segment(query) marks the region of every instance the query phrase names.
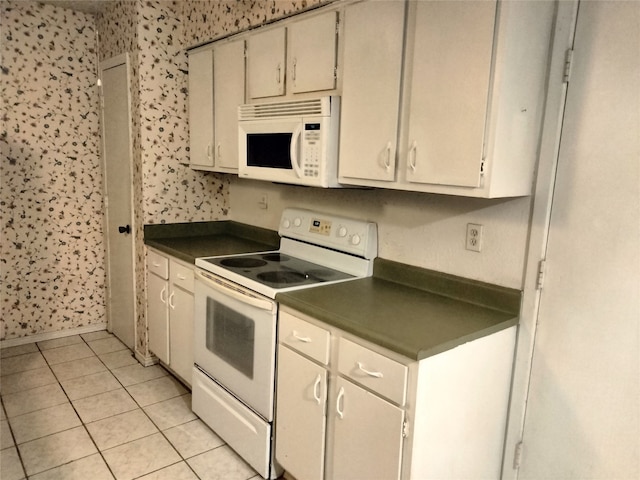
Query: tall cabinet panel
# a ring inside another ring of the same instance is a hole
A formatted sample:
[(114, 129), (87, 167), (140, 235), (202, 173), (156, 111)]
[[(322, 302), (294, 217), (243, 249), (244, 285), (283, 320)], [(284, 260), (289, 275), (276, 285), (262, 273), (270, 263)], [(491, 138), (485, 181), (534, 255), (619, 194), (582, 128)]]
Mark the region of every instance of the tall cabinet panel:
[(339, 177), (347, 183), (354, 178), (388, 181), (395, 181), (395, 172), (402, 59), (405, 2), (365, 2), (347, 7), (344, 16), (344, 57), (343, 66)]
[(475, 187), (479, 186), (485, 133), (496, 9), (496, 1), (473, 1), (452, 2), (432, 1), (416, 1), (415, 32), (412, 43), (413, 53), (411, 60), (412, 69), (409, 99), (409, 127), (407, 159), (407, 181), (414, 182), (442, 184)]
[(189, 52), (189, 117), (190, 151), (190, 164), (193, 168), (204, 167), (212, 168), (214, 164), (213, 150), (214, 138), (214, 128), (213, 124), (214, 106), (213, 83), (213, 54), (211, 49)]
[(216, 144), (214, 153), (215, 159), (214, 167), (216, 171), (238, 173), (238, 129), (237, 118), (238, 106), (244, 103), (245, 97), (245, 77), (244, 40), (236, 40), (216, 45), (213, 52), (214, 64), (214, 78), (215, 114), (214, 119)]

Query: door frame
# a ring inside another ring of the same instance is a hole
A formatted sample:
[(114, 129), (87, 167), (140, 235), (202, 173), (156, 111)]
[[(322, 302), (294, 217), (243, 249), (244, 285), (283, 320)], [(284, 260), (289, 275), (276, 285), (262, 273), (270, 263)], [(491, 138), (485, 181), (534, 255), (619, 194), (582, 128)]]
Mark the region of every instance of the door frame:
[(544, 274), (544, 261), (546, 257), (553, 199), (568, 85), (568, 80), (565, 76), (567, 59), (567, 53), (573, 49), (578, 10), (580, 0), (557, 1), (556, 21), (553, 29), (547, 89), (539, 151), (539, 157), (531, 206), (528, 238), (523, 277), (523, 294), (514, 361), (510, 402), (506, 429), (501, 480), (516, 480), (519, 475), (519, 458), (523, 436), (540, 302), (541, 288), (540, 282)]
[[(103, 71), (122, 65), (126, 66), (128, 118), (128, 131), (133, 132), (131, 84), (131, 66), (129, 53), (125, 52), (100, 62), (98, 83), (100, 90), (100, 117), (102, 138), (100, 143), (103, 175), (104, 229), (105, 234), (106, 256), (105, 268), (107, 287), (106, 304), (107, 318), (107, 330), (111, 333), (113, 328), (112, 313), (112, 295), (110, 266), (111, 248), (109, 240), (109, 213), (108, 190), (107, 167), (105, 155), (106, 148), (105, 143), (105, 128), (103, 114), (103, 105), (104, 99), (101, 80)], [(138, 309), (136, 299), (137, 295), (136, 260), (136, 233), (137, 229), (134, 205), (133, 164), (133, 142), (131, 136), (128, 147), (130, 163), (128, 161), (129, 169), (128, 176), (131, 183), (130, 208), (131, 216), (130, 221), (132, 246), (131, 253), (133, 305), (133, 341), (132, 350), (136, 352), (136, 342), (138, 337), (137, 326)]]

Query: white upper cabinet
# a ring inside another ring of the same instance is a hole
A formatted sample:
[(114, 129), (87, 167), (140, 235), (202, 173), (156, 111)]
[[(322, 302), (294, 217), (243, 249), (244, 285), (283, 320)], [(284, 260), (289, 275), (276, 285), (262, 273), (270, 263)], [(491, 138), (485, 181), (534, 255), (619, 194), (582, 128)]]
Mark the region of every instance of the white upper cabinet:
[(249, 96), (252, 99), (285, 95), (285, 73), (286, 65), (285, 61), (286, 55), (285, 47), (286, 31), (285, 26), (268, 30), (251, 34), (248, 39), (248, 74)]
[(244, 103), (245, 97), (245, 77), (244, 40), (235, 40), (218, 45), (214, 49), (214, 95), (215, 113), (214, 117), (215, 133), (214, 170), (222, 172), (238, 173), (238, 106)]
[(496, 1), (474, 1), (436, 2), (426, 1), (417, 3), (412, 56), (408, 59), (412, 66), (409, 96), (408, 149), (406, 163), (407, 181), (412, 182), (478, 187), (480, 183), (480, 175), (489, 89), (496, 8)]
[(363, 178), (380, 181), (394, 181), (397, 144), (404, 23), (405, 2), (364, 2), (347, 7), (344, 16), (341, 123), (339, 176), (348, 183), (352, 179)]
[(213, 153), (214, 131), (213, 119), (214, 111), (213, 74), (213, 54), (211, 49), (189, 52), (189, 75), (188, 79), (189, 95), (189, 123), (190, 145), (190, 165), (194, 168), (203, 167), (212, 168), (214, 162)]
[[(392, 61), (380, 66), (377, 51), (369, 53), (370, 71), (364, 61), (362, 75), (354, 72), (353, 31), (349, 16), (362, 15), (402, 2), (366, 2), (346, 8), (344, 48), (343, 111), (341, 134), (339, 177), (342, 183), (349, 184), (488, 198), (530, 195), (537, 156), (548, 64), (548, 55), (554, 12), (553, 2), (528, 2), (513, 0), (451, 1), (421, 0), (407, 2), (403, 78), (401, 87), (389, 77), (397, 78), (396, 66)], [(390, 135), (381, 132), (382, 125), (392, 128), (389, 117), (394, 117), (392, 99), (401, 92), (397, 149), (393, 141), (386, 140), (387, 151), (379, 144)], [(362, 22), (362, 34), (375, 38), (394, 33), (397, 28), (395, 20), (367, 29), (370, 24)], [(358, 106), (371, 102), (374, 106), (356, 108), (354, 101), (360, 86), (364, 89)], [(380, 103), (389, 103), (388, 107), (378, 109)]]
[(191, 167), (196, 169), (229, 173), (237, 173), (238, 163), (237, 107), (245, 102), (245, 78), (244, 39), (225, 41), (189, 53), (189, 110)]
[(248, 35), (248, 91), (250, 100), (294, 94), (332, 90), (336, 89), (337, 45), (337, 24), (338, 12), (330, 11), (317, 15), (296, 19), (285, 26), (270, 28)]
[(290, 59), (288, 71), (291, 79), (291, 92), (296, 93), (311, 92), (315, 91), (332, 90), (336, 88), (336, 73), (337, 59), (336, 54), (337, 12), (328, 12), (321, 15), (314, 16), (302, 21), (292, 23), (288, 29), (288, 43), (290, 50)]

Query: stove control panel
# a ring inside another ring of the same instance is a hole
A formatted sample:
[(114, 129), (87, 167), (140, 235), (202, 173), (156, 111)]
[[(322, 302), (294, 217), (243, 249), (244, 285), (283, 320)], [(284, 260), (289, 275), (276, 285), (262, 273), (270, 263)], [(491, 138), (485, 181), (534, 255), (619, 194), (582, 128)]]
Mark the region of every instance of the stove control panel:
[(302, 209), (288, 208), (283, 211), (280, 223), (279, 232), (280, 236), (290, 238), (352, 254), (369, 259), (375, 258), (377, 254), (377, 227), (376, 223)]

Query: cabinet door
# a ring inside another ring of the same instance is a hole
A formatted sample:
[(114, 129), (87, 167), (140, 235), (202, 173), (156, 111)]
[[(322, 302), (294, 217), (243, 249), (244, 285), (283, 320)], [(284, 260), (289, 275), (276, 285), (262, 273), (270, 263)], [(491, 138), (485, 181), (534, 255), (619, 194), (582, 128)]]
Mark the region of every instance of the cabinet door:
[(244, 41), (240, 40), (222, 44), (214, 49), (214, 84), (215, 106), (215, 137), (216, 143), (214, 155), (215, 159), (215, 170), (223, 172), (237, 172), (238, 168), (238, 106), (244, 103), (245, 85)]
[(154, 274), (149, 274), (147, 280), (147, 316), (148, 328), (149, 350), (166, 364), (170, 364), (169, 347), (169, 317), (167, 301), (169, 296), (168, 288), (169, 282), (161, 278)]
[(310, 92), (335, 89), (335, 71), (337, 63), (336, 56), (337, 50), (336, 46), (337, 38), (337, 12), (328, 12), (321, 15), (292, 23), (288, 29), (288, 47), (290, 51), (290, 63), (288, 68), (290, 81), (290, 91), (294, 93)]
[(409, 42), (413, 41), (413, 54), (409, 60), (412, 69), (410, 95), (408, 99), (409, 117), (409, 129), (407, 151), (407, 181), (413, 182), (475, 187), (479, 186), (487, 112), (496, 8), (496, 1), (455, 1), (454, 2), (428, 1), (416, 2), (415, 33)]
[(319, 480), (323, 478), (324, 464), (326, 413), (327, 370), (285, 347), (278, 346), (278, 370), (276, 416), (276, 460), (296, 478), (308, 480)]
[(249, 95), (252, 99), (284, 95), (285, 91), (285, 41), (286, 29), (282, 27), (261, 32), (250, 35), (248, 39), (248, 73)]
[(344, 62), (343, 66), (339, 176), (346, 183), (354, 183), (351, 179), (360, 179), (390, 181), (395, 180), (395, 172), (404, 25), (404, 2), (382, 2), (370, 1), (347, 7), (344, 20)]
[(329, 478), (344, 479), (371, 479), (375, 478), (391, 480), (400, 478), (402, 456), (404, 411), (388, 402), (342, 378), (338, 377), (336, 386), (337, 396), (334, 408), (335, 422), (333, 451), (331, 456), (332, 468)]
[(214, 121), (213, 116), (214, 112), (213, 71), (213, 54), (210, 49), (189, 53), (189, 121), (190, 143), (190, 164), (194, 167), (202, 166), (207, 167), (213, 167), (214, 161), (213, 153), (214, 139)]
[(193, 331), (194, 309), (194, 296), (192, 293), (172, 285), (172, 291), (169, 297), (170, 339), (170, 357), (171, 361), (170, 366), (172, 370), (190, 385), (194, 362), (193, 357)]

